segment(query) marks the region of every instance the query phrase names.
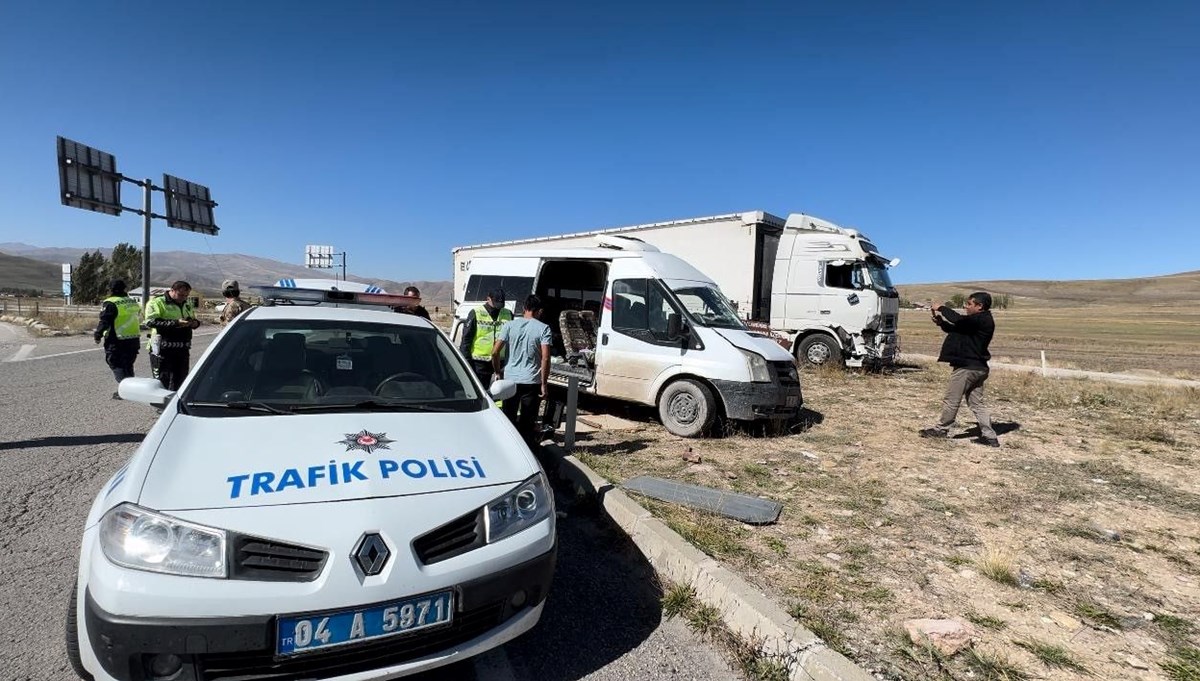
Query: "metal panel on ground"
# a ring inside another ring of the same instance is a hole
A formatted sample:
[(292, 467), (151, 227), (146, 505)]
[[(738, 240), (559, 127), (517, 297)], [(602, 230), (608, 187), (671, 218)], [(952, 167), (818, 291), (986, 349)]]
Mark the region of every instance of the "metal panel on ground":
[(624, 483), (622, 487), (626, 490), (664, 501), (680, 504), (718, 514), (751, 524), (770, 524), (777, 521), (783, 508), (781, 503), (739, 493), (687, 484), (650, 476), (638, 476)]

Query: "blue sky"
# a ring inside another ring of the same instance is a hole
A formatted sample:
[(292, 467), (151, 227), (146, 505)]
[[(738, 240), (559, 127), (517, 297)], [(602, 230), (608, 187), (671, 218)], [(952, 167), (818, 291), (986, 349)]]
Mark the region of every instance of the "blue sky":
[[(221, 234), (214, 239), (155, 225), (154, 249), (246, 253), (301, 263), (305, 243), (326, 243), (348, 252), (352, 273), (396, 279), (450, 279), (451, 246), (739, 211), (805, 212), (861, 229), (903, 264), (894, 272), (899, 282), (1008, 278), (1106, 278), (1200, 269), (1200, 2), (1030, 2), (670, 3), (400, 3), (213, 2), (209, 3), (4, 3), (0, 8), (0, 239), (44, 246), (105, 246), (141, 240), (140, 220), (131, 214), (115, 218), (64, 207), (59, 204), (53, 140), (58, 133), (115, 154), (122, 173), (159, 180), (165, 171), (212, 187)], [(125, 205), (141, 205), (137, 187), (125, 186)]]

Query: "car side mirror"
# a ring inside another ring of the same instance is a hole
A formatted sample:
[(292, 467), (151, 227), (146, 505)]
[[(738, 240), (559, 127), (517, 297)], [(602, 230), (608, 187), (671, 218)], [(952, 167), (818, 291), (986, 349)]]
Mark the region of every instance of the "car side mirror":
[(684, 335), (684, 330), (681, 317), (678, 313), (669, 313), (667, 320), (667, 335), (669, 339), (677, 339)]
[(165, 407), (175, 395), (174, 391), (167, 390), (159, 380), (152, 378), (134, 378), (123, 379), (118, 386), (118, 394), (124, 400), (146, 404), (156, 407)]
[(500, 379), (494, 381), (489, 389), (489, 394), (497, 401), (503, 401), (515, 397), (517, 390), (517, 384), (511, 381)]

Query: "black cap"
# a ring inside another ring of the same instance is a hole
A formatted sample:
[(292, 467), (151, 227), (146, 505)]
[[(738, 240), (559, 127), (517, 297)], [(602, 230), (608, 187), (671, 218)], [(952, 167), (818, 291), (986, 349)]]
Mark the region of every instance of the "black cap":
[(491, 299), (495, 304), (500, 305), (504, 304), (506, 302), (504, 289), (498, 288), (488, 292), (487, 297)]

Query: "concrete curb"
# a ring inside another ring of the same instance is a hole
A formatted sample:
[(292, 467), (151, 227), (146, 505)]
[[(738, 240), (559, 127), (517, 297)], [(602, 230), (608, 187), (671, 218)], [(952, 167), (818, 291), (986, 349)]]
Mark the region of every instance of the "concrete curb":
[(597, 498), (602, 511), (630, 537), (661, 577), (672, 582), (694, 586), (699, 599), (720, 611), (724, 623), (734, 633), (746, 639), (761, 641), (765, 652), (790, 662), (790, 679), (798, 681), (873, 681), (874, 677), (839, 653), (829, 648), (814, 634), (798, 623), (777, 604), (739, 577), (693, 546), (630, 497), (555, 444), (546, 442), (542, 448), (557, 464), (557, 475), (571, 482), (577, 491)]

